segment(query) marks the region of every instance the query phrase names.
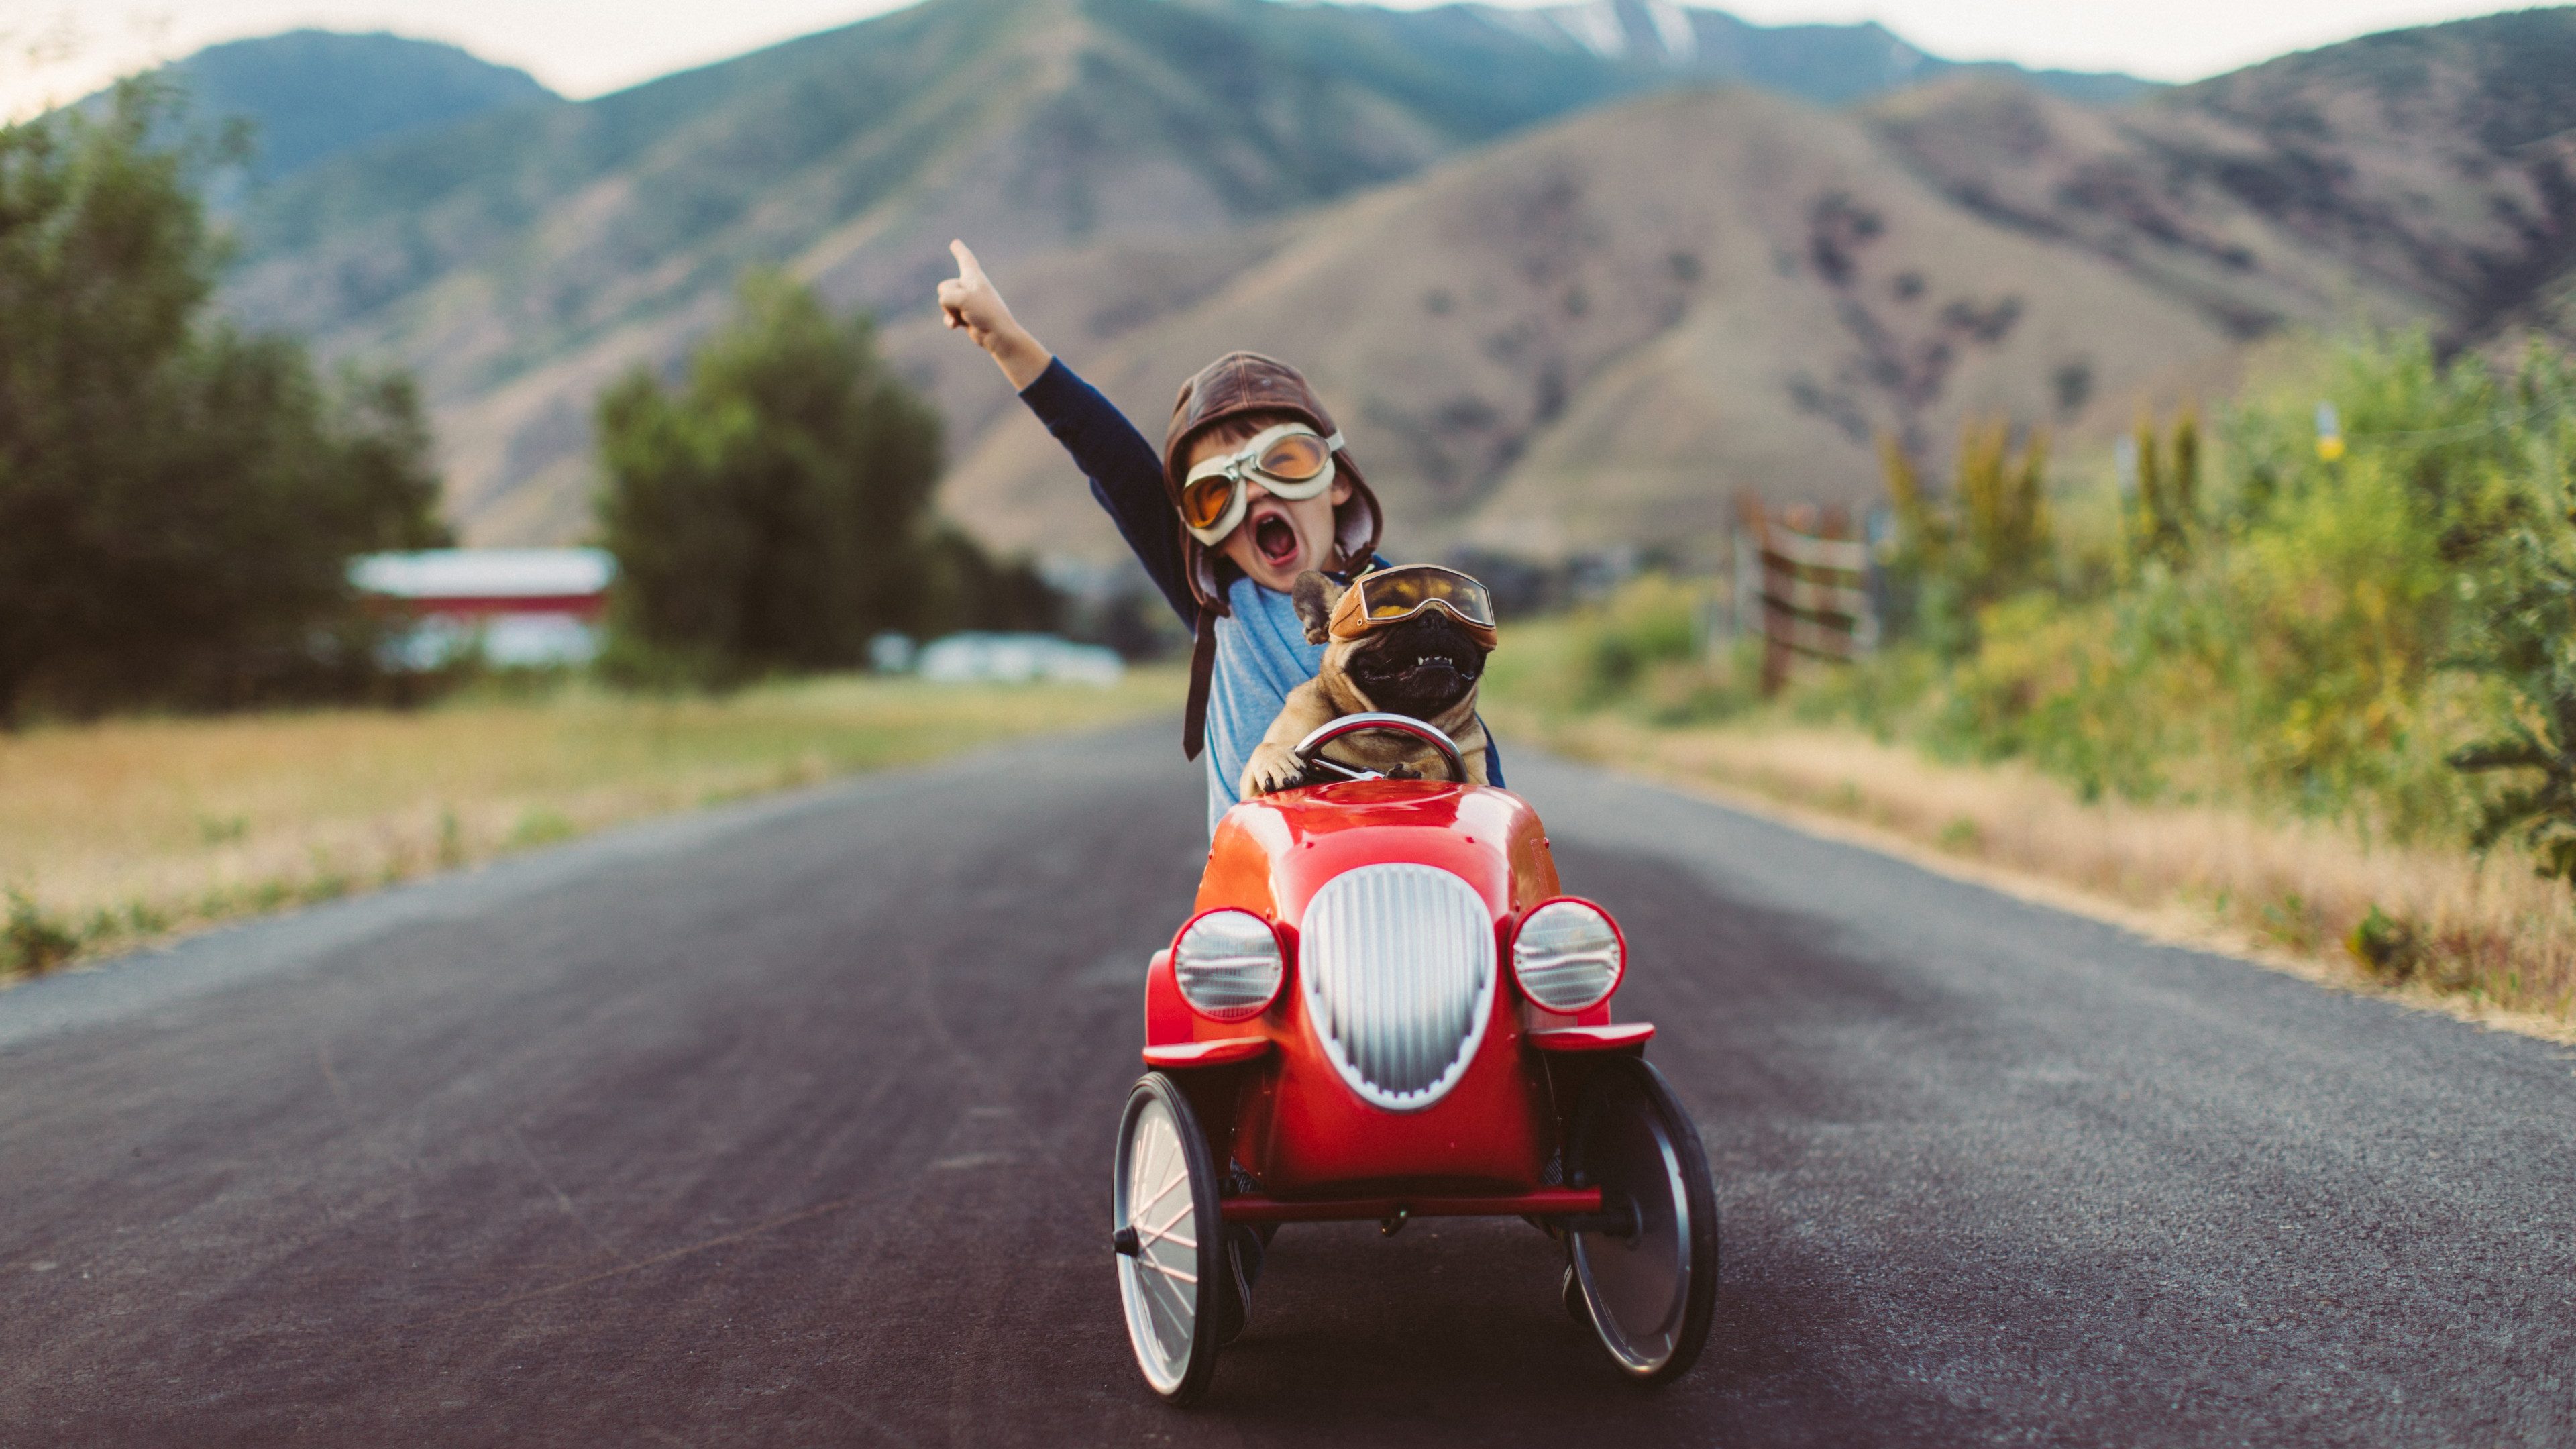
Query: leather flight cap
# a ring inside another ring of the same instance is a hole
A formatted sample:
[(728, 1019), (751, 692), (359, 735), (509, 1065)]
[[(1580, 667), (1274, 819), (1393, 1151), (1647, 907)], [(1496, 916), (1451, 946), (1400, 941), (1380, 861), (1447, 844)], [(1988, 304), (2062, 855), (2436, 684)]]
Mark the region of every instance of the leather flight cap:
[[(1301, 420), (1327, 438), (1340, 431), (1302, 374), (1284, 362), (1255, 352), (1236, 351), (1215, 359), (1180, 387), (1162, 451), (1167, 497), (1177, 512), (1187, 471), (1187, 449), (1199, 434), (1225, 419), (1249, 413), (1273, 413)], [(1350, 482), (1355, 506), (1343, 506), (1354, 527), (1337, 531), (1345, 561), (1364, 561), (1374, 553), (1379, 540), (1381, 511), (1361, 472), (1344, 448), (1334, 454), (1337, 476)], [(1195, 563), (1198, 548), (1195, 539), (1185, 539), (1185, 547)], [(1193, 566), (1193, 587), (1205, 592)]]

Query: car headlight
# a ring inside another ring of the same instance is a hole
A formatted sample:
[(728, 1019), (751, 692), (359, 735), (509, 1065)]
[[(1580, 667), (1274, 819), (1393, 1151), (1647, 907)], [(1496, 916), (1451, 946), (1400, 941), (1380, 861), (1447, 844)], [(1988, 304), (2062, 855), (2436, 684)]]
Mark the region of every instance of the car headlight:
[(1171, 960), (1180, 992), (1193, 1010), (1220, 1022), (1240, 1021), (1261, 1013), (1277, 995), (1284, 979), (1284, 959), (1279, 940), (1269, 921), (1250, 912), (1231, 908), (1208, 911), (1187, 925), (1175, 943)]
[(1609, 915), (1587, 901), (1568, 898), (1543, 903), (1524, 917), (1513, 939), (1513, 973), (1525, 994), (1545, 1010), (1573, 1015), (1599, 1005), (1617, 988), (1624, 971), (1624, 942)]

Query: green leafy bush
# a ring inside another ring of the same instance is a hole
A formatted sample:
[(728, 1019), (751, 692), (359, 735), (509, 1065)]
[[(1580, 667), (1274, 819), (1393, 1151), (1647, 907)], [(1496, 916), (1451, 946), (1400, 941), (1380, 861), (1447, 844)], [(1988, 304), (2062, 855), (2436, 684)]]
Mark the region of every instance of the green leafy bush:
[(79, 935), (40, 908), (20, 891), (8, 890), (5, 922), (0, 922), (0, 977), (16, 974), (39, 974), (67, 961), (80, 947)]
[[(2141, 798), (2236, 799), (2349, 822), (2402, 839), (2468, 837), (2486, 845), (2519, 830), (2543, 855), (2576, 864), (2576, 606), (2567, 598), (2576, 558), (2563, 477), (2570, 383), (2564, 365), (2542, 353), (2501, 374), (2474, 356), (2443, 365), (2421, 333), (2366, 337), (2320, 355), (2307, 369), (2224, 414), (2209, 435), (2186, 413), (2166, 440), (2141, 423), (2134, 496), (2118, 511), (2121, 558), (2113, 587), (2087, 587), (2072, 567), (2030, 569), (2031, 588), (1985, 591), (1966, 648), (1919, 636), (1846, 679), (1809, 682), (1804, 694), (1885, 731), (1916, 734), (1951, 756), (2023, 758), (2087, 791)], [(2338, 459), (2316, 446), (2315, 400), (2332, 399), (2351, 444)], [(2531, 773), (2484, 802), (2456, 767)]]
[(1681, 583), (1659, 575), (1647, 575), (1614, 594), (1610, 599), (1588, 611), (1583, 653), (1584, 685), (1589, 698), (1606, 699), (1630, 692), (1657, 666), (1692, 660), (1698, 653), (1698, 595)]
[(601, 397), (598, 434), (607, 486), (599, 505), (603, 534), (621, 569), (612, 595), (610, 671), (631, 680), (726, 683), (774, 671), (822, 669), (860, 663), (874, 634), (966, 625), (1043, 627), (1052, 597), (1027, 567), (999, 564), (933, 520), (929, 504), (941, 465), (938, 416), (879, 360), (865, 319), (835, 319), (811, 291), (774, 272), (746, 276), (735, 321), (698, 351), (685, 385), (673, 391), (639, 367)]
[(2428, 688), (2448, 621), (2453, 581), (2415, 493), (2371, 460), (2357, 458), (2337, 482), (2284, 500), (2228, 537), (2209, 540), (2196, 566), (2176, 571), (2152, 560), (2134, 585), (2098, 602), (2069, 605), (2047, 595), (2029, 594), (1989, 610), (1981, 621), (1981, 648), (1944, 682), (1931, 716), (1933, 735), (1958, 752), (2022, 756), (2086, 789), (2132, 796), (2247, 797), (2286, 805), (2303, 814), (2355, 815), (2407, 836), (2455, 824), (2465, 795), (2443, 764)]
[(1893, 570), (1904, 605), (1893, 624), (1949, 658), (1975, 647), (1974, 619), (1985, 607), (2044, 580), (2052, 551), (2052, 532), (2045, 481), (2048, 452), (2047, 434), (2033, 429), (2015, 454), (2009, 419), (1970, 419), (1963, 426), (1947, 499), (1930, 498), (1912, 461), (1892, 435), (1881, 435), (1879, 446), (1883, 475), (1900, 526)]
[(1740, 639), (1731, 648), (1709, 637), (1710, 590), (1708, 584), (1651, 572), (1629, 580), (1608, 597), (1552, 618), (1506, 621), (1501, 646), (1490, 659), (1484, 697), (1556, 717), (1608, 708), (1666, 724), (1705, 723), (1730, 717), (1758, 706), (1759, 649)]
[(81, 713), (127, 704), (234, 705), (289, 695), (350, 692), (373, 681), (372, 628), (345, 575), (352, 553), (443, 543), (428, 433), (411, 382), (399, 375), (318, 380), (300, 344), (243, 334), (205, 315), (223, 253), (190, 186), (206, 151), (157, 144), (172, 104), (154, 83), (127, 81), (102, 108), (77, 108), (0, 129), (0, 724), (29, 706)]

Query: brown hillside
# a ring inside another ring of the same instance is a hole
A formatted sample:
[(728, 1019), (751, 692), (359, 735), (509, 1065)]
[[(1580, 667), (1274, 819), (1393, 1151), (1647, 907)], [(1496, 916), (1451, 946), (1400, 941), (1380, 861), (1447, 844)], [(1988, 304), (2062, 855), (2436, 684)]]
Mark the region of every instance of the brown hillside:
[(887, 345), (950, 421), (950, 510), (1003, 546), (1111, 556), (1116, 546), (1063, 461), (978, 355), (926, 319), (948, 236), (970, 236), (1029, 322), (1154, 432), (1178, 377), (1223, 347), (1261, 346), (1299, 360), (1337, 402), (1409, 549), (1479, 544), (1541, 554), (1618, 543), (1683, 542), (1716, 526), (1734, 489), (1853, 499), (1874, 491), (1873, 433), (1908, 438), (1935, 471), (1962, 414), (1987, 410), (2085, 435), (2125, 424), (2139, 400), (2221, 373), (2242, 343), (2286, 327), (2427, 319), (2460, 345), (2576, 332), (2576, 11), (2534, 11), (2368, 37), (2105, 108), (1979, 73), (1833, 112), (1747, 90), (1601, 104), (1663, 76), (1535, 41), (1459, 7), (1403, 12), (1245, 0), (928, 0), (905, 11), (593, 101), (515, 112), (319, 165), (258, 203), (228, 300), (247, 323), (306, 332), (330, 355), (398, 359), (418, 370), (435, 411), (454, 514), (473, 542), (559, 542), (588, 527), (591, 404), (623, 367), (675, 368), (748, 264), (779, 263), (887, 319)]
[(2028, 234), (2082, 246), (2195, 303), (2248, 336), (2327, 308), (2436, 317), (2452, 342), (2478, 342), (2506, 324), (2534, 321), (2533, 300), (2576, 259), (2576, 9), (2521, 12), (2373, 36), (2282, 58), (2111, 111), (2088, 111), (2017, 86), (1960, 84), (1889, 99), (1872, 110), (1883, 136), (1960, 204)]
[[(1409, 549), (1475, 544), (1540, 554), (1619, 543), (1681, 543), (1720, 526), (1735, 489), (1854, 500), (1876, 491), (1871, 435), (1894, 431), (1933, 464), (1964, 413), (1994, 411), (2086, 435), (2121, 426), (2146, 395), (2221, 373), (2235, 347), (2287, 327), (2428, 321), (2453, 345), (2509, 345), (2527, 333), (2576, 344), (2576, 12), (2561, 8), (2369, 36), (2112, 108), (2085, 107), (2011, 80), (1965, 77), (1832, 114), (1746, 93), (1638, 103), (1553, 128), (1306, 221), (1259, 264), (1195, 306), (1096, 352), (1067, 348), (1142, 419), (1156, 416), (1169, 382), (1230, 341), (1268, 345), (1308, 364), (1345, 409)], [(1007, 424), (965, 459), (950, 484), (959, 514), (1009, 545), (1109, 547), (1034, 428)]]
[(228, 305), (248, 323), (311, 335), (329, 355), (400, 359), (417, 370), (437, 414), (453, 512), (474, 541), (538, 541), (579, 532), (587, 518), (589, 409), (604, 383), (636, 361), (669, 368), (724, 310), (735, 278), (746, 265), (780, 264), (816, 281), (835, 303), (883, 310), (914, 306), (939, 274), (948, 236), (978, 235), (996, 265), (1118, 239), (1211, 238), (1417, 171), (1431, 160), (1649, 80), (1583, 52), (1561, 53), (1471, 17), (1239, 0), (930, 0), (895, 13), (588, 102), (512, 113), (318, 166), (254, 207)]
[[(2132, 401), (2157, 376), (2226, 353), (2232, 339), (2204, 312), (2087, 252), (2035, 239), (1955, 205), (1878, 144), (1860, 119), (1748, 90), (1661, 97), (1560, 125), (1305, 219), (1289, 239), (1201, 301), (1092, 351), (1056, 344), (1151, 432), (1180, 376), (1226, 346), (1255, 346), (1297, 361), (1336, 405), (1408, 551), (1474, 543), (1540, 555), (1618, 542), (1675, 541), (1721, 528), (1734, 490), (1859, 500), (1878, 487), (1872, 439), (1886, 429), (1933, 450), (1970, 410), (2063, 425)], [(949, 508), (1004, 548), (1115, 549), (1061, 455), (1033, 421), (1009, 413), (951, 473)], [(1070, 269), (1000, 281), (1035, 314), (1080, 278)], [(904, 355), (961, 344), (922, 331), (899, 338)]]

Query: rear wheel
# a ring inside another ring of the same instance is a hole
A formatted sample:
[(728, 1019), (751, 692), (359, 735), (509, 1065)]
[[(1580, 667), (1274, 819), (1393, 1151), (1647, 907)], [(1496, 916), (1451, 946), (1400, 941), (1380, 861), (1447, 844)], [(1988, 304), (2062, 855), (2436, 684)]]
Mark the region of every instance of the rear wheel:
[(1152, 1072), (1136, 1083), (1124, 1111), (1118, 1136), (1113, 1201), (1113, 1241), (1126, 1323), (1136, 1359), (1150, 1386), (1168, 1402), (1184, 1405), (1203, 1394), (1211, 1381), (1222, 1334), (1229, 1284), (1216, 1177), (1208, 1147), (1185, 1095), (1168, 1076)]
[(1604, 1061), (1584, 1088), (1568, 1142), (1569, 1179), (1576, 1185), (1602, 1188), (1604, 1214), (1626, 1213), (1627, 1221), (1616, 1229), (1571, 1231), (1569, 1301), (1577, 1296), (1600, 1344), (1623, 1373), (1642, 1381), (1664, 1381), (1687, 1370), (1702, 1350), (1709, 1330), (1718, 1276), (1719, 1235), (1713, 1186), (1696, 1128), (1658, 1071), (1638, 1057)]

